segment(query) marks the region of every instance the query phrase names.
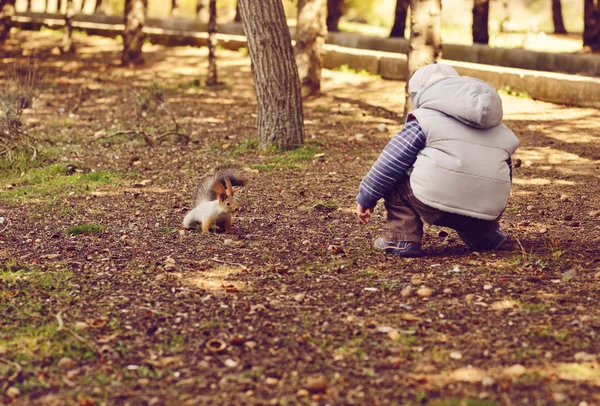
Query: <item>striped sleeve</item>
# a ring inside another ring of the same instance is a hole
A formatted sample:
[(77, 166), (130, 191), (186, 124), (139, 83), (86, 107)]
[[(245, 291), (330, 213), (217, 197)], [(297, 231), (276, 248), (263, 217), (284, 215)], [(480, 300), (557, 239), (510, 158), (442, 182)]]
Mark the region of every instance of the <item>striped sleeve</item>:
[(415, 119), (407, 122), (403, 129), (396, 134), (390, 141), (384, 149), (375, 163), (361, 182), (356, 200), (363, 208), (373, 208), (377, 203), (394, 184), (400, 179), (405, 176), (416, 160), (418, 154), (425, 146), (426, 138), (424, 133), (417, 120)]

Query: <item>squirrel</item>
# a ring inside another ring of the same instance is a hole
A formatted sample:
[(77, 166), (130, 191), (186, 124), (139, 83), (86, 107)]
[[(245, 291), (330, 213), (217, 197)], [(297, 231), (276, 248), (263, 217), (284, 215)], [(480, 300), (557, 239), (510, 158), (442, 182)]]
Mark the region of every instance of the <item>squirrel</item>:
[(187, 213), (183, 220), (183, 226), (186, 230), (196, 223), (201, 223), (202, 228), (202, 232), (208, 232), (214, 225), (227, 233), (231, 233), (231, 226), (232, 214), (239, 208), (238, 204), (234, 198), (234, 193), (233, 186), (244, 186), (247, 182), (241, 175), (240, 167), (234, 164), (217, 166), (209, 173), (201, 178), (197, 187), (194, 199), (195, 207)]

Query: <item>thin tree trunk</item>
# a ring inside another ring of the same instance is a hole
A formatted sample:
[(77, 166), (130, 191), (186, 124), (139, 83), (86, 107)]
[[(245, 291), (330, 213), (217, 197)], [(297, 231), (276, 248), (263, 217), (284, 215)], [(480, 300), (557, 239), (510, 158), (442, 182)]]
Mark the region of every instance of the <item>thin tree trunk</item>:
[(588, 46), (594, 51), (600, 50), (600, 0), (596, 5), (594, 0), (584, 0), (584, 21), (583, 42), (584, 46)]
[(12, 17), (15, 12), (15, 4), (16, 0), (0, 0), (0, 43), (2, 43), (9, 37), (12, 26)]
[(64, 0), (57, 0), (57, 7), (56, 11), (57, 13), (61, 13), (62, 12)]
[(143, 63), (142, 46), (145, 39), (145, 35), (143, 31), (146, 16), (147, 0), (125, 0), (125, 29), (123, 33), (123, 41), (124, 47), (122, 57), (122, 63), (126, 66), (133, 64), (138, 65)]
[(75, 14), (75, 10), (73, 0), (67, 0), (67, 8), (64, 20), (65, 20), (63, 41), (61, 51), (63, 53), (70, 53), (75, 51), (75, 48), (73, 44), (72, 33), (72, 21)]
[(298, 0), (298, 14), (296, 32), (295, 58), (298, 68), (301, 85), (301, 91), (302, 97), (316, 95), (320, 93), (321, 76), (321, 71), (323, 64), (323, 58), (324, 46), (327, 34), (326, 18), (327, 12), (327, 0)]
[(171, 0), (171, 13), (170, 11), (171, 16), (179, 16), (179, 14), (180, 0)]
[(208, 34), (208, 74), (206, 82), (206, 86), (213, 86), (218, 84), (217, 68), (215, 50), (216, 50), (217, 42), (216, 36), (217, 28), (216, 0), (209, 0), (209, 11)]
[(405, 38), (406, 21), (409, 7), (410, 5), (410, 0), (397, 0), (395, 11), (395, 19), (394, 24), (391, 30), (389, 37)]
[(95, 14), (103, 12), (103, 8), (102, 7), (103, 5), (102, 0), (96, 0), (94, 11), (94, 15)]
[(32, 4), (32, 0), (27, 0), (27, 11), (31, 11)]
[(234, 22), (239, 23), (242, 21), (239, 7), (239, 2), (240, 1), (236, 2), (236, 14), (235, 12)]
[(343, 10), (345, 2), (345, 0), (327, 0), (327, 18), (326, 22), (328, 31), (331, 32), (339, 32), (339, 22), (343, 14)]
[(289, 149), (300, 146), (304, 141), (303, 114), (299, 77), (286, 18), (281, 0), (263, 0), (259, 2), (252, 0), (239, 0), (242, 21), (248, 42), (252, 71), (256, 88), (258, 125), (258, 136), (259, 146), (264, 149), (275, 146), (281, 149)]
[(406, 83), (406, 100), (404, 114), (406, 117), (412, 110), (412, 101), (408, 87), (408, 83), (415, 71), (424, 66), (432, 63), (441, 58), (442, 49), (441, 36), (441, 0), (411, 0), (411, 33), (409, 41), (408, 56), (408, 71)]
[(562, 11), (562, 7), (561, 0), (552, 0), (552, 12), (554, 28), (554, 34), (567, 34), (566, 27), (565, 29)]
[(473, 43), (478, 44), (489, 44), (489, 33), (488, 29), (489, 15), (489, 0), (474, 0), (473, 15), (472, 33)]

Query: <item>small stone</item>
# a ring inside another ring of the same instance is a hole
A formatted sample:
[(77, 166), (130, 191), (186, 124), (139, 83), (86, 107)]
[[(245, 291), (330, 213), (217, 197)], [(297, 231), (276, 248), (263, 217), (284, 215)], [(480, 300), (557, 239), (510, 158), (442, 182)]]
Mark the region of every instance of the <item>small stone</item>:
[(433, 294), (432, 290), (426, 287), (422, 287), (417, 290), (417, 296), (425, 298), (425, 297), (429, 297)]
[(231, 359), (226, 359), (224, 362), (225, 366), (229, 368), (235, 368), (238, 364), (239, 363)]
[(244, 343), (244, 346), (251, 350), (255, 348), (257, 345), (257, 343), (253, 341), (248, 341)]
[(468, 294), (465, 296), (465, 300), (468, 301), (473, 301), (475, 297), (475, 295), (473, 294)]
[(487, 284), (483, 286), (483, 289), (486, 290), (490, 290), (494, 287), (492, 285), (488, 284)]
[(600, 217), (600, 211), (591, 211), (590, 213), (589, 211), (589, 216), (592, 217)]
[(452, 351), (449, 355), (450, 358), (456, 360), (458, 360), (462, 359), (462, 354), (460, 352), (456, 351)]
[(268, 386), (273, 387), (277, 385), (278, 384), (278, 380), (275, 378), (271, 377), (267, 377), (265, 380), (265, 384)]
[(504, 374), (508, 376), (515, 377), (519, 377), (523, 375), (527, 372), (525, 367), (520, 364), (516, 364), (504, 369)]
[(364, 134), (360, 133), (358, 133), (354, 135), (354, 138), (356, 141), (360, 141), (364, 139), (365, 138)]
[(563, 403), (567, 400), (567, 396), (563, 393), (559, 392), (554, 392), (552, 395), (554, 402), (559, 403)]
[(7, 396), (12, 399), (16, 398), (20, 396), (20, 391), (18, 388), (14, 387), (9, 387), (6, 391), (6, 396)]
[(310, 244), (310, 240), (303, 240), (302, 243), (302, 245), (306, 245)]
[(548, 229), (545, 227), (543, 227), (538, 230), (539, 234), (544, 234), (548, 232)]
[(415, 286), (420, 286), (422, 283), (422, 277), (416, 275), (411, 278), (411, 284)]
[(307, 377), (305, 387), (309, 392), (314, 393), (322, 393), (326, 392), (327, 388), (327, 381), (325, 377), (321, 375), (311, 376)]
[(386, 124), (382, 123), (380, 123), (377, 127), (378, 130), (382, 132), (386, 132), (388, 128)]
[(308, 397), (310, 394), (308, 390), (305, 389), (301, 389), (296, 392), (296, 396), (297, 398)]
[(577, 272), (575, 269), (571, 269), (563, 273), (562, 278), (562, 280), (567, 281), (575, 278), (576, 276), (577, 278)]
[(534, 163), (530, 160), (527, 160), (523, 162), (523, 166), (527, 168), (531, 167), (533, 164)]
[[(407, 298), (413, 295), (414, 291), (413, 290), (410, 286), (406, 286), (408, 287), (403, 288), (401, 292), (400, 293), (402, 298)], [(599, 274), (597, 275), (600, 275), (600, 271)]]
[(223, 243), (225, 246), (229, 246), (233, 245), (234, 241), (231, 239), (225, 239), (223, 242)]
[(74, 368), (77, 364), (76, 363), (72, 358), (68, 357), (63, 357), (58, 361), (57, 366), (62, 369), (66, 370)]
[(569, 201), (570, 199), (570, 197), (568, 195), (564, 194), (560, 196), (560, 201), (565, 202)]
[(532, 205), (528, 205), (526, 209), (529, 211), (534, 210), (534, 206)]
[(444, 294), (447, 295), (452, 295), (453, 293), (452, 289), (448, 288), (445, 288), (443, 291)]
[(482, 379), (482, 386), (487, 387), (494, 385), (495, 381), (495, 380), (493, 377), (487, 376)]

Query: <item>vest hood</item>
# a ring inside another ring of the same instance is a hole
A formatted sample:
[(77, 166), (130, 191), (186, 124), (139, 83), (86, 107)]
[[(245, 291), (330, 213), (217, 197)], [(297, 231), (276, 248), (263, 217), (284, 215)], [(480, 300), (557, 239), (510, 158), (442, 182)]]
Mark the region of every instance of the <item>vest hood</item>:
[[(448, 65), (438, 64), (424, 66), (415, 73), (409, 82), (409, 90), (413, 96), (413, 105), (415, 109), (424, 108), (436, 110), (454, 118), (463, 123), (475, 128), (487, 129), (501, 124), (503, 116), (502, 100), (495, 89), (487, 83), (478, 79), (464, 76), (460, 77), (453, 68)], [(449, 67), (444, 69), (439, 67)]]

